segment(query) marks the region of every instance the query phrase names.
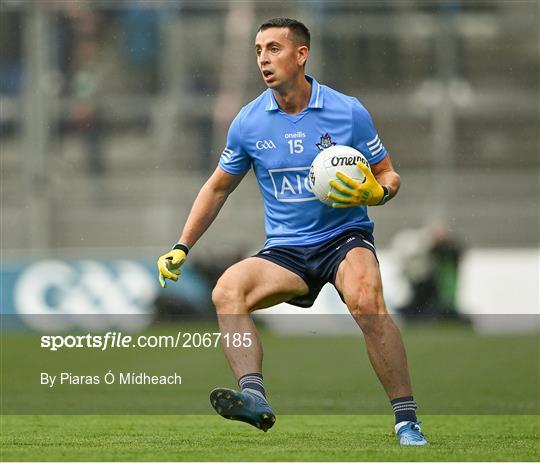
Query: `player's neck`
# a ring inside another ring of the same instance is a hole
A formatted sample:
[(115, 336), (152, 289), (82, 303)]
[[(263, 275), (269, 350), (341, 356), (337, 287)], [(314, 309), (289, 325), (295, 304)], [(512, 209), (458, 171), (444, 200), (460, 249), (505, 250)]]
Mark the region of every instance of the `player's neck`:
[(303, 74), (299, 78), (292, 83), (287, 89), (281, 90), (274, 90), (274, 96), (280, 108), (285, 112), (294, 115), (301, 112), (308, 107), (311, 94), (311, 85), (307, 80)]

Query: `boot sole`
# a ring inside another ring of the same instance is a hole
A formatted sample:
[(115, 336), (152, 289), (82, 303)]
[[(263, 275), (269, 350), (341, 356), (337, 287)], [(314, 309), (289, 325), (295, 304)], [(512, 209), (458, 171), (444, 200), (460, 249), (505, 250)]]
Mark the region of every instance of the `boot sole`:
[(276, 418), (273, 413), (266, 411), (258, 413), (251, 413), (245, 410), (243, 398), (237, 391), (225, 388), (217, 388), (212, 391), (210, 395), (210, 402), (215, 411), (224, 418), (231, 420), (235, 420), (245, 422), (265, 432), (274, 425)]

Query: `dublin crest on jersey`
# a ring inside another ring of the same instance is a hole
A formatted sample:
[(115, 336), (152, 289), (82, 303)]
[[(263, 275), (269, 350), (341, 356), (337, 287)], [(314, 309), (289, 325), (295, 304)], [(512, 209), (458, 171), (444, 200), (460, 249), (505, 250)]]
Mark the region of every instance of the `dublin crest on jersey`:
[(331, 136), (328, 132), (324, 134), (323, 134), (320, 139), (320, 143), (316, 143), (316, 145), (321, 151), (332, 146), (336, 145), (336, 142), (332, 142)]

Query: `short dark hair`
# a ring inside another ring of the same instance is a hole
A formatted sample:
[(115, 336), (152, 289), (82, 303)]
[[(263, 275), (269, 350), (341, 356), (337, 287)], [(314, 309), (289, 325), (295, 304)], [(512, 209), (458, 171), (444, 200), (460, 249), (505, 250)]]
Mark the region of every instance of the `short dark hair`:
[(286, 18), (272, 18), (263, 23), (258, 29), (257, 33), (265, 30), (271, 28), (288, 28), (292, 33), (294, 37), (295, 41), (301, 45), (305, 45), (309, 50), (310, 46), (310, 33), (307, 27), (301, 22), (294, 19)]

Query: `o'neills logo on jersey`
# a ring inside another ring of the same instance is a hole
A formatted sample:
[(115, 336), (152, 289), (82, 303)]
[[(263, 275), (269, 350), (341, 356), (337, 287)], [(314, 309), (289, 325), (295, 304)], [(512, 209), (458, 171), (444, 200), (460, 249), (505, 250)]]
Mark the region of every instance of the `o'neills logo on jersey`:
[(360, 156), (335, 156), (331, 158), (331, 165), (335, 167), (338, 166), (349, 166), (356, 165), (361, 161), (365, 164), (364, 158)]
[(311, 185), (308, 177), (310, 166), (306, 167), (275, 169), (270, 169), (268, 172), (270, 176), (274, 190), (274, 195), (277, 201), (284, 202), (297, 202), (317, 200), (317, 197), (313, 194)]
[(285, 139), (289, 139), (304, 138), (306, 137), (306, 134), (301, 131), (298, 131), (294, 133), (285, 133), (284, 136)]

